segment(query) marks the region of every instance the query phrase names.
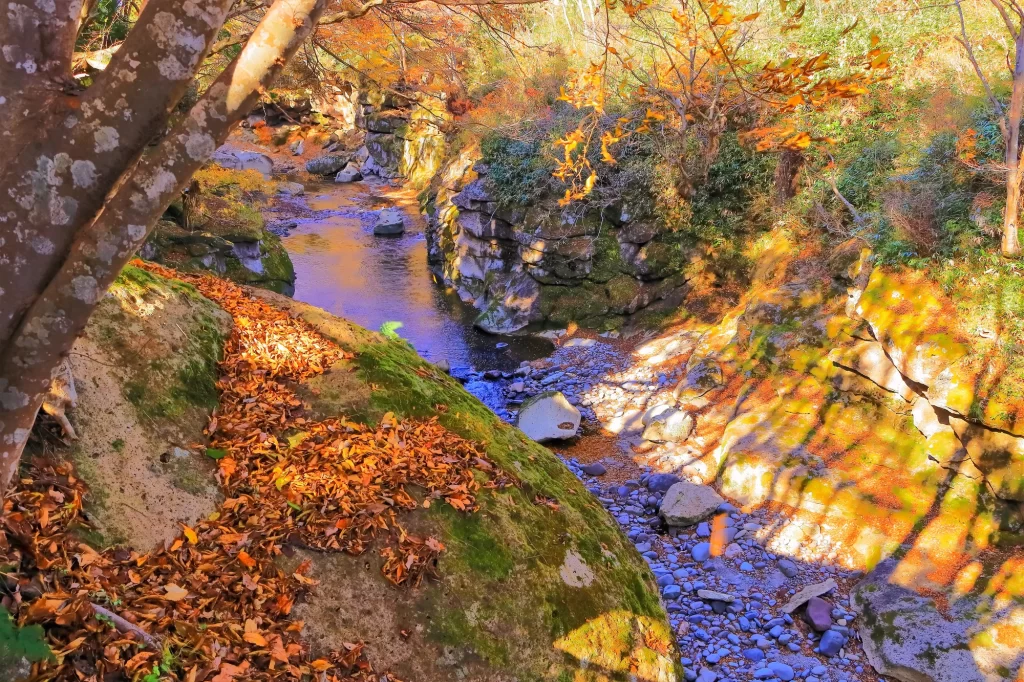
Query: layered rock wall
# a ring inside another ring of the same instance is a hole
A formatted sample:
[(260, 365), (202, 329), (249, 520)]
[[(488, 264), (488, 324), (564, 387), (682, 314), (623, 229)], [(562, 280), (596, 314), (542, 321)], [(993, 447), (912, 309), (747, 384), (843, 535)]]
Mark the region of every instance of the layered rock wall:
[(562, 209), (552, 198), (531, 206), (503, 207), (498, 200), (498, 190), (484, 163), (476, 162), (470, 150), (451, 160), (437, 177), (436, 192), (428, 212), (428, 240), (431, 263), (442, 279), (457, 290), (461, 298), (481, 310), (476, 326), (491, 333), (513, 333), (533, 324), (563, 325), (573, 322), (597, 328), (618, 327), (627, 316), (657, 300), (679, 294), (686, 282), (681, 274), (683, 258), (679, 244), (653, 222), (633, 220), (624, 211), (601, 212), (578, 205)]
[(442, 129), (448, 115), (441, 100), (420, 96), (414, 99), (404, 99), (392, 94), (376, 95), (364, 92), (361, 97), (356, 124), (365, 131), (364, 142), (367, 154), (360, 171), (365, 175), (370, 174), (385, 178), (405, 178), (410, 185), (419, 188), (426, 186), (441, 167), (448, 150), (447, 141)]

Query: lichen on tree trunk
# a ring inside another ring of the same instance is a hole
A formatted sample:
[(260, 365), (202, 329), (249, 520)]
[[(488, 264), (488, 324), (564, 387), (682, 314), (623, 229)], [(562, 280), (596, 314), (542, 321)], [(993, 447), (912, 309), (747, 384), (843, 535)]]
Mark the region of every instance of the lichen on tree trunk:
[[(16, 235), (0, 244), (0, 261), (14, 265), (0, 270), (0, 492), (7, 490), (53, 371), (70, 349), (106, 289), (143, 242), (160, 215), (259, 97), (259, 92), (270, 85), (311, 32), (327, 4), (326, 0), (275, 0), (241, 51), (180, 123), (142, 156), (155, 131), (163, 128), (225, 20), (232, 0), (203, 3), (149, 0), (115, 58), (94, 85), (75, 101), (67, 99), (53, 116), (63, 125), (41, 126), (0, 169), (6, 191), (0, 198), (0, 211), (6, 218), (6, 234)], [(70, 39), (22, 48), (26, 58), (63, 44), (68, 66), (79, 24), (58, 18), (74, 0), (40, 6), (19, 23), (7, 15), (0, 27), (0, 43), (18, 50), (8, 42), (27, 30), (50, 30)], [(25, 106), (33, 83), (27, 66), (17, 80), (4, 81), (0, 101)], [(39, 79), (53, 76), (47, 69), (38, 69)], [(79, 149), (88, 151), (85, 158), (73, 159)], [(9, 105), (0, 114), (14, 114)], [(143, 91), (135, 81), (147, 83)]]

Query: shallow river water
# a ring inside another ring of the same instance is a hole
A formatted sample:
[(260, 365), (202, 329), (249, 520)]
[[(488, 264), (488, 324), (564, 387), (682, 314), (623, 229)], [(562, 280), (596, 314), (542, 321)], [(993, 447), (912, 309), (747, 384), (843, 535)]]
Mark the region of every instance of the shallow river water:
[[(282, 240), (293, 262), (297, 276), (294, 297), (374, 330), (389, 322), (399, 322), (398, 334), (409, 341), (421, 355), (433, 363), (446, 358), (456, 376), (464, 376), (471, 368), (511, 370), (523, 362), (548, 355), (553, 347), (546, 340), (528, 336), (504, 337), (485, 334), (471, 326), (478, 311), (463, 303), (453, 291), (442, 286), (428, 268), (424, 219), (410, 194), (390, 191), (384, 184), (358, 183), (310, 188), (304, 200), (309, 210), (294, 218), (299, 224)], [(372, 228), (375, 209), (396, 205), (405, 212), (406, 232), (396, 237), (374, 236)]]

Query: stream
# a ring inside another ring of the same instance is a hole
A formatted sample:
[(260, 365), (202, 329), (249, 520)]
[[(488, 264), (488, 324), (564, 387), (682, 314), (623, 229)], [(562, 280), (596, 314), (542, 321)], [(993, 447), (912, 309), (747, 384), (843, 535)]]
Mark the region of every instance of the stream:
[[(524, 396), (557, 389), (582, 410), (585, 426), (581, 439), (557, 445), (556, 453), (604, 506), (651, 566), (679, 645), (686, 679), (709, 682), (800, 679), (805, 682), (872, 682), (879, 679), (865, 668), (862, 650), (848, 624), (856, 618), (847, 596), (855, 574), (832, 566), (790, 560), (769, 551), (757, 534), (780, 525), (778, 514), (765, 508), (746, 514), (726, 501), (710, 507), (724, 523), (719, 531), (727, 546), (722, 556), (711, 558), (710, 523), (706, 521), (693, 528), (666, 528), (659, 514), (663, 497), (680, 478), (637, 462), (641, 416), (648, 406), (664, 402), (685, 373), (685, 361), (700, 336), (686, 331), (659, 338), (646, 335), (635, 349), (609, 338), (569, 338), (557, 346), (537, 336), (500, 337), (481, 333), (472, 324), (477, 312), (438, 282), (428, 267), (425, 221), (412, 194), (374, 181), (307, 187), (307, 196), (281, 199), (268, 214), (272, 230), (282, 235), (297, 275), (294, 297), (372, 329), (401, 322), (395, 331), (431, 362), (448, 361), (453, 376), (506, 421)], [(836, 581), (826, 633), (812, 631), (780, 608), (802, 587), (815, 587), (825, 578)], [(390, 206), (403, 210), (406, 232), (393, 238), (373, 235), (376, 210)], [(523, 361), (548, 360), (512, 374)], [(596, 433), (598, 423), (612, 432)]]
[[(320, 307), (374, 331), (386, 324), (401, 323), (394, 331), (410, 342), (421, 356), (432, 362), (448, 361), (453, 375), (466, 381), (466, 388), (496, 411), (503, 411), (501, 391), (491, 382), (474, 379), (478, 370), (512, 371), (524, 361), (545, 357), (554, 350), (549, 340), (531, 336), (495, 336), (478, 331), (472, 324), (479, 311), (462, 302), (453, 290), (445, 288), (428, 268), (425, 221), (411, 193), (392, 189), (382, 182), (368, 181), (307, 187), (307, 196), (279, 202), (276, 213), (290, 222), (282, 240), (296, 270), (295, 299)], [(377, 210), (390, 206), (401, 208), (405, 217), (406, 232), (397, 236), (376, 236), (372, 228)]]

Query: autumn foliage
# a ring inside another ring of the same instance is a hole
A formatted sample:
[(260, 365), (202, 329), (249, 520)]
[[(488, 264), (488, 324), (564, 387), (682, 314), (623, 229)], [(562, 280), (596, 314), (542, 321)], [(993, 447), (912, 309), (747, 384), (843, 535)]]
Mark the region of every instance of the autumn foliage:
[[(180, 538), (145, 554), (122, 547), (98, 552), (78, 538), (90, 524), (82, 502), (89, 493), (68, 462), (33, 461), (5, 502), (0, 565), (12, 566), (3, 603), (21, 625), (43, 623), (56, 660), (36, 664), (30, 680), (103, 680), (119, 673), (131, 678), (221, 682), (236, 680), (299, 680), (317, 674), (321, 680), (393, 680), (372, 671), (358, 642), (315, 660), (299, 637), (302, 623), (291, 620), (292, 608), (316, 586), (307, 561), (289, 573), (280, 561), (302, 547), (357, 555), (378, 546), (384, 575), (395, 586), (415, 585), (435, 572), (444, 546), (437, 538), (413, 536), (401, 526), (401, 512), (444, 502), (466, 513), (476, 511), (481, 486), (474, 472), (483, 473), (488, 488), (512, 485), (512, 480), (486, 459), (480, 448), (431, 421), (399, 421), (389, 412), (372, 428), (339, 418), (310, 422), (291, 386), (324, 372), (347, 354), (302, 321), (250, 295), (232, 283), (209, 276), (189, 276), (137, 261), (137, 266), (188, 281), (231, 314), (235, 323), (220, 366), (220, 403), (208, 426), (212, 446), (206, 453), (218, 460), (218, 478), (225, 500), (218, 512), (193, 527), (183, 526)], [(96, 611), (97, 605), (124, 620), (120, 625)], [(409, 491), (410, 484), (427, 491), (418, 501)]]
[[(586, 113), (579, 126), (554, 143), (562, 151), (554, 175), (567, 184), (562, 205), (585, 198), (593, 190), (600, 174), (599, 166), (616, 164), (615, 146), (632, 135), (653, 133), (690, 140), (696, 147), (689, 162), (699, 177), (716, 156), (720, 137), (735, 118), (751, 119), (740, 138), (760, 151), (802, 150), (830, 138), (816, 133), (807, 122), (807, 114), (823, 111), (833, 103), (866, 95), (870, 86), (887, 76), (891, 51), (881, 46), (878, 36), (872, 36), (868, 51), (840, 64), (827, 53), (789, 56), (781, 61), (752, 56), (750, 46), (771, 21), (760, 12), (741, 14), (734, 4), (715, 0), (687, 0), (670, 7), (646, 0), (617, 2), (609, 0), (608, 9), (620, 9), (627, 17), (625, 24), (617, 23), (606, 12), (603, 54), (573, 76), (560, 98)], [(781, 35), (800, 28), (807, 3), (791, 8), (787, 0), (781, 0), (782, 24), (774, 27)], [(600, 143), (600, 163), (587, 152)], [(610, 112), (616, 108), (626, 112), (611, 119)]]

